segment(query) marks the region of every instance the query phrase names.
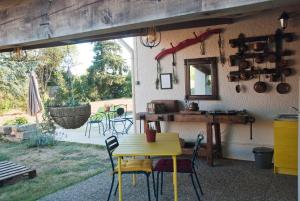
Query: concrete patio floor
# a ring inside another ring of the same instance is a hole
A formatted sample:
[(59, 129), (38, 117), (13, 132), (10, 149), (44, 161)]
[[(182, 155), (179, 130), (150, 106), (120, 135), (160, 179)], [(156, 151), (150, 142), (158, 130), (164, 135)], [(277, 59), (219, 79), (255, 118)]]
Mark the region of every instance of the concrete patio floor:
[[(205, 162), (201, 161), (198, 172), (205, 195), (201, 197), (202, 201), (297, 201), (297, 176), (275, 175), (272, 170), (266, 170), (256, 169), (253, 162), (221, 159), (217, 161), (218, 165), (211, 167), (207, 166)], [(111, 181), (111, 175), (109, 170), (72, 186), (40, 199), (42, 201), (106, 201)], [(123, 201), (138, 201), (147, 200), (146, 180), (144, 175), (139, 175), (137, 181), (138, 186), (134, 187), (131, 184), (131, 177), (128, 175), (123, 175)], [(179, 188), (179, 201), (197, 201), (189, 175), (183, 174), (178, 177)], [(164, 181), (163, 197), (160, 197), (160, 200), (169, 201), (173, 200), (172, 178), (171, 174), (165, 174)], [(111, 197), (111, 200), (118, 201), (118, 195)], [(151, 182), (151, 200), (155, 200), (153, 194)]]
[[(93, 124), (91, 128), (90, 137), (88, 137), (88, 130), (86, 136), (85, 135), (86, 128), (86, 124), (81, 127), (77, 129), (67, 129), (59, 128), (55, 131), (59, 134), (57, 136), (57, 140), (62, 141), (72, 142), (88, 144), (92, 144), (105, 145), (105, 139), (112, 135), (112, 130), (106, 131), (104, 136), (103, 132), (99, 133), (98, 125), (97, 124)], [(134, 126), (132, 125), (129, 130), (127, 134), (133, 134), (134, 132)], [(119, 135), (119, 139), (127, 135), (125, 134), (123, 135)], [(118, 129), (121, 130), (122, 128)]]

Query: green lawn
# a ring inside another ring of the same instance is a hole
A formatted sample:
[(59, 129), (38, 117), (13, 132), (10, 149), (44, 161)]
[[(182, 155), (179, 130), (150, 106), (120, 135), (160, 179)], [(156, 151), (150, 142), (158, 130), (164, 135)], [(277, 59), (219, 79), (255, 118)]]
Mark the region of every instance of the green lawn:
[(9, 160), (33, 168), (37, 170), (37, 176), (33, 179), (22, 179), (12, 184), (8, 184), (0, 187), (0, 201), (23, 201), (36, 200), (46, 195), (88, 178), (106, 170), (109, 166), (108, 156), (106, 151), (103, 146), (78, 144), (78, 143), (59, 142), (56, 146), (38, 149), (34, 148), (27, 148), (26, 144), (8, 143), (9, 142), (0, 141), (0, 161)]

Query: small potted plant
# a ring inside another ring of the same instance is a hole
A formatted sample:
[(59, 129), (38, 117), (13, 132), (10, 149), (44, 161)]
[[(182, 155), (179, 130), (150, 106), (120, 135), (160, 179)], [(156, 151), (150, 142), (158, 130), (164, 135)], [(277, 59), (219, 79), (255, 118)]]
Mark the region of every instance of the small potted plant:
[(155, 142), (156, 140), (156, 131), (150, 124), (147, 129), (146, 127), (145, 133), (146, 131), (146, 138), (147, 142), (152, 143), (150, 142)]
[(111, 105), (107, 104), (104, 105), (104, 110), (105, 112), (109, 112), (110, 110)]

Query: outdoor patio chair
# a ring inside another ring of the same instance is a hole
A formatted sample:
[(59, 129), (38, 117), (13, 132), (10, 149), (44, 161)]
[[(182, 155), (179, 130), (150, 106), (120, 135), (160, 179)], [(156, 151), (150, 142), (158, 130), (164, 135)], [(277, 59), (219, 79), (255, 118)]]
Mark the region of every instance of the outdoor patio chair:
[[(200, 133), (197, 137), (193, 151), (192, 158), (190, 159), (177, 159), (177, 173), (186, 173), (190, 174), (191, 180), (198, 199), (198, 201), (200, 201), (201, 200), (197, 189), (194, 180), (194, 176), (196, 180), (201, 193), (201, 195), (203, 195), (203, 191), (201, 186), (195, 169), (195, 165), (198, 153), (198, 150), (201, 143), (204, 138), (205, 137), (201, 134)], [(157, 171), (157, 184), (156, 182), (157, 188), (156, 186), (157, 191), (156, 196), (156, 200), (158, 200), (159, 177), (161, 173), (161, 194), (162, 196), (163, 180), (163, 172), (173, 172), (173, 160), (171, 159), (160, 159), (157, 163), (153, 171)]]
[[(156, 196), (155, 186), (155, 182), (152, 163), (152, 160), (148, 159), (143, 160), (135, 159), (125, 159), (127, 160), (122, 160), (121, 170), (122, 174), (145, 174), (147, 179), (148, 199), (150, 201), (151, 199), (150, 193), (149, 178), (150, 174), (152, 174), (153, 184), (154, 195)], [(118, 168), (119, 167), (115, 166), (112, 154), (115, 149), (120, 145), (116, 136), (111, 136), (105, 140), (106, 146), (109, 156), (111, 162), (112, 170), (112, 181), (107, 201), (109, 201), (114, 184), (115, 177), (118, 173)], [(118, 188), (118, 184), (117, 184), (114, 195), (116, 195), (117, 190)]]
[(128, 117), (127, 114), (127, 105), (125, 104), (120, 104), (118, 105), (114, 105), (113, 108), (113, 113), (110, 112), (110, 121), (112, 128), (113, 134), (128, 134), (128, 131), (132, 125), (133, 124), (132, 117)]
[(96, 124), (98, 125), (99, 133), (100, 135), (101, 133), (101, 127), (102, 129), (102, 133), (104, 137), (105, 135), (105, 133), (107, 129), (107, 117), (105, 113), (103, 112), (98, 112), (95, 114), (90, 116), (89, 121), (88, 119), (87, 124), (85, 132), (85, 135), (86, 137), (87, 133), (89, 127), (89, 132), (88, 136), (90, 139), (90, 135), (92, 124)]

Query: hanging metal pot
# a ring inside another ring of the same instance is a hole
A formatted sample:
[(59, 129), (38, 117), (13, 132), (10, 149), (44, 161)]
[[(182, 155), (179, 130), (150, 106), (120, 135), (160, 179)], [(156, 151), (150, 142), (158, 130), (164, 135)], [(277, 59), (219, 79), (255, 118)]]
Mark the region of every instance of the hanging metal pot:
[(267, 84), (265, 82), (261, 81), (260, 80), (260, 74), (259, 77), (259, 81), (254, 84), (254, 90), (258, 93), (262, 93), (266, 92), (267, 88)]
[(281, 75), (281, 83), (278, 84), (276, 88), (277, 92), (280, 94), (284, 94), (289, 93), (289, 92), (291, 88), (289, 84), (288, 83), (284, 83), (283, 80), (283, 75)]
[(269, 53), (268, 57), (267, 57), (269, 62), (274, 63), (276, 62), (276, 55), (273, 53)]
[(286, 76), (290, 76), (292, 73), (292, 69), (290, 68), (284, 68), (282, 71), (283, 75)]
[(260, 42), (256, 42), (258, 43), (254, 43), (253, 48), (255, 51), (261, 51), (265, 49), (266, 43)]
[(246, 68), (250, 67), (250, 62), (246, 60), (240, 60), (239, 63), (239, 67), (243, 69), (248, 69)]
[(276, 89), (278, 93), (283, 94), (289, 93), (289, 92), (291, 88), (289, 84), (287, 83), (282, 83), (284, 82), (280, 83), (279, 83), (276, 88)]
[(264, 57), (261, 55), (257, 55), (255, 58), (255, 62), (259, 64), (264, 62)]

